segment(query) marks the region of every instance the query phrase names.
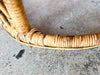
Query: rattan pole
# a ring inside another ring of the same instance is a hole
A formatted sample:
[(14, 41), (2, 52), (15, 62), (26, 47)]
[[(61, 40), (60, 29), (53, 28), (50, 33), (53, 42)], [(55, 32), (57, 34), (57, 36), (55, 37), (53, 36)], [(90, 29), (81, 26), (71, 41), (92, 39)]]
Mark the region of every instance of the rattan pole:
[(6, 7), (11, 18), (11, 22), (12, 24), (16, 29), (19, 33), (25, 33), (29, 32), (30, 28), (29, 22), (28, 22), (26, 14), (21, 0), (3, 0), (4, 3)]
[[(10, 28), (12, 29), (7, 28), (6, 30), (19, 41), (22, 42), (26, 43), (27, 44), (33, 45), (44, 46), (52, 47), (63, 48), (81, 48), (88, 47), (92, 47), (100, 45), (100, 33), (86, 35), (82, 35), (68, 36), (61, 36), (57, 34), (58, 35), (48, 35), (40, 32), (36, 29), (34, 28), (30, 30), (30, 26), (28, 22), (27, 17), (25, 13), (25, 11), (21, 0), (3, 0), (9, 14), (11, 18), (11, 26), (12, 24), (15, 28), (16, 29)], [(28, 33), (26, 34), (24, 36), (24, 33)], [(3, 18), (1, 19), (5, 21)], [(12, 32), (13, 31), (15, 32)]]

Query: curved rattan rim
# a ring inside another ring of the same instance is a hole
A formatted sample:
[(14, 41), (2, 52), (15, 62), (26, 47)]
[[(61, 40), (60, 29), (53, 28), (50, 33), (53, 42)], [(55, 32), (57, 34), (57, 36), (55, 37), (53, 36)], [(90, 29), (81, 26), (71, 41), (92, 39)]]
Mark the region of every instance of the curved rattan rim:
[(71, 50), (75, 50), (86, 49), (96, 47), (100, 45), (100, 33), (91, 34), (87, 35), (82, 35), (66, 36), (60, 36), (59, 34), (53, 35), (43, 34), (45, 33), (40, 32), (35, 28), (31, 29), (31, 28), (27, 19), (27, 17), (21, 0), (0, 0), (0, 18), (2, 22), (2, 27), (6, 30), (9, 35), (17, 41), (31, 46), (35, 46), (44, 48), (57, 49)]

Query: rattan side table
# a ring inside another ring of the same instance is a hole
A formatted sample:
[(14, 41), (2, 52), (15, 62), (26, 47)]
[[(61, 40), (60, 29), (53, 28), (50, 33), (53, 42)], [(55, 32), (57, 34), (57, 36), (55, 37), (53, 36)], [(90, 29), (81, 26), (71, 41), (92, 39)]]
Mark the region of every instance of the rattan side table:
[(78, 50), (83, 49), (96, 47), (100, 45), (100, 33), (91, 34), (87, 35), (82, 35), (66, 36), (61, 36), (58, 34), (54, 35), (50, 35), (43, 33), (39, 31), (37, 30), (39, 29), (33, 28), (31, 30), (31, 28), (27, 19), (27, 17), (25, 12), (24, 7), (21, 0), (0, 0), (0, 18), (2, 22), (2, 26), (7, 32), (11, 37), (20, 42), (31, 46), (35, 46), (48, 48), (57, 49), (74, 50)]

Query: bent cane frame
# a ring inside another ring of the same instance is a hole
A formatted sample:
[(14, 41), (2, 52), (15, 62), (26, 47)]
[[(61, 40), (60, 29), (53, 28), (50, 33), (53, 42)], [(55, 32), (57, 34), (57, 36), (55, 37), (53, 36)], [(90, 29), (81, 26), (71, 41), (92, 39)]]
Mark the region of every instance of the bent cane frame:
[(31, 28), (27, 19), (27, 17), (21, 0), (0, 0), (0, 18), (2, 22), (2, 27), (8, 32), (11, 37), (20, 42), (31, 46), (45, 47), (48, 48), (56, 49), (73, 50), (77, 50), (91, 48), (96, 47), (100, 45), (100, 33), (91, 34), (87, 35), (82, 35), (66, 36), (61, 36), (58, 34), (54, 35), (50, 35), (43, 33), (39, 31), (35, 28), (31, 29)]

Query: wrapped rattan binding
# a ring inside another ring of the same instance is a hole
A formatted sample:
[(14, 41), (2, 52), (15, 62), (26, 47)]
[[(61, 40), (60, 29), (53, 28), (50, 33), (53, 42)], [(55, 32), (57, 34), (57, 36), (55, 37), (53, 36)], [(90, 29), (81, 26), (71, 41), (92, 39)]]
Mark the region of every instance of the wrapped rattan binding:
[(82, 35), (68, 36), (60, 36), (59, 34), (55, 35), (48, 35), (40, 32), (35, 28), (31, 29), (31, 28), (27, 19), (27, 18), (23, 5), (21, 0), (0, 0), (0, 18), (2, 22), (3, 26), (2, 24), (3, 27), (11, 36), (12, 37), (18, 41), (23, 43), (32, 46), (34, 45), (42, 47), (56, 48), (60, 49), (58, 48), (69, 49), (79, 49), (83, 48), (81, 49), (88, 48), (98, 46), (100, 45), (100, 33), (86, 35)]

